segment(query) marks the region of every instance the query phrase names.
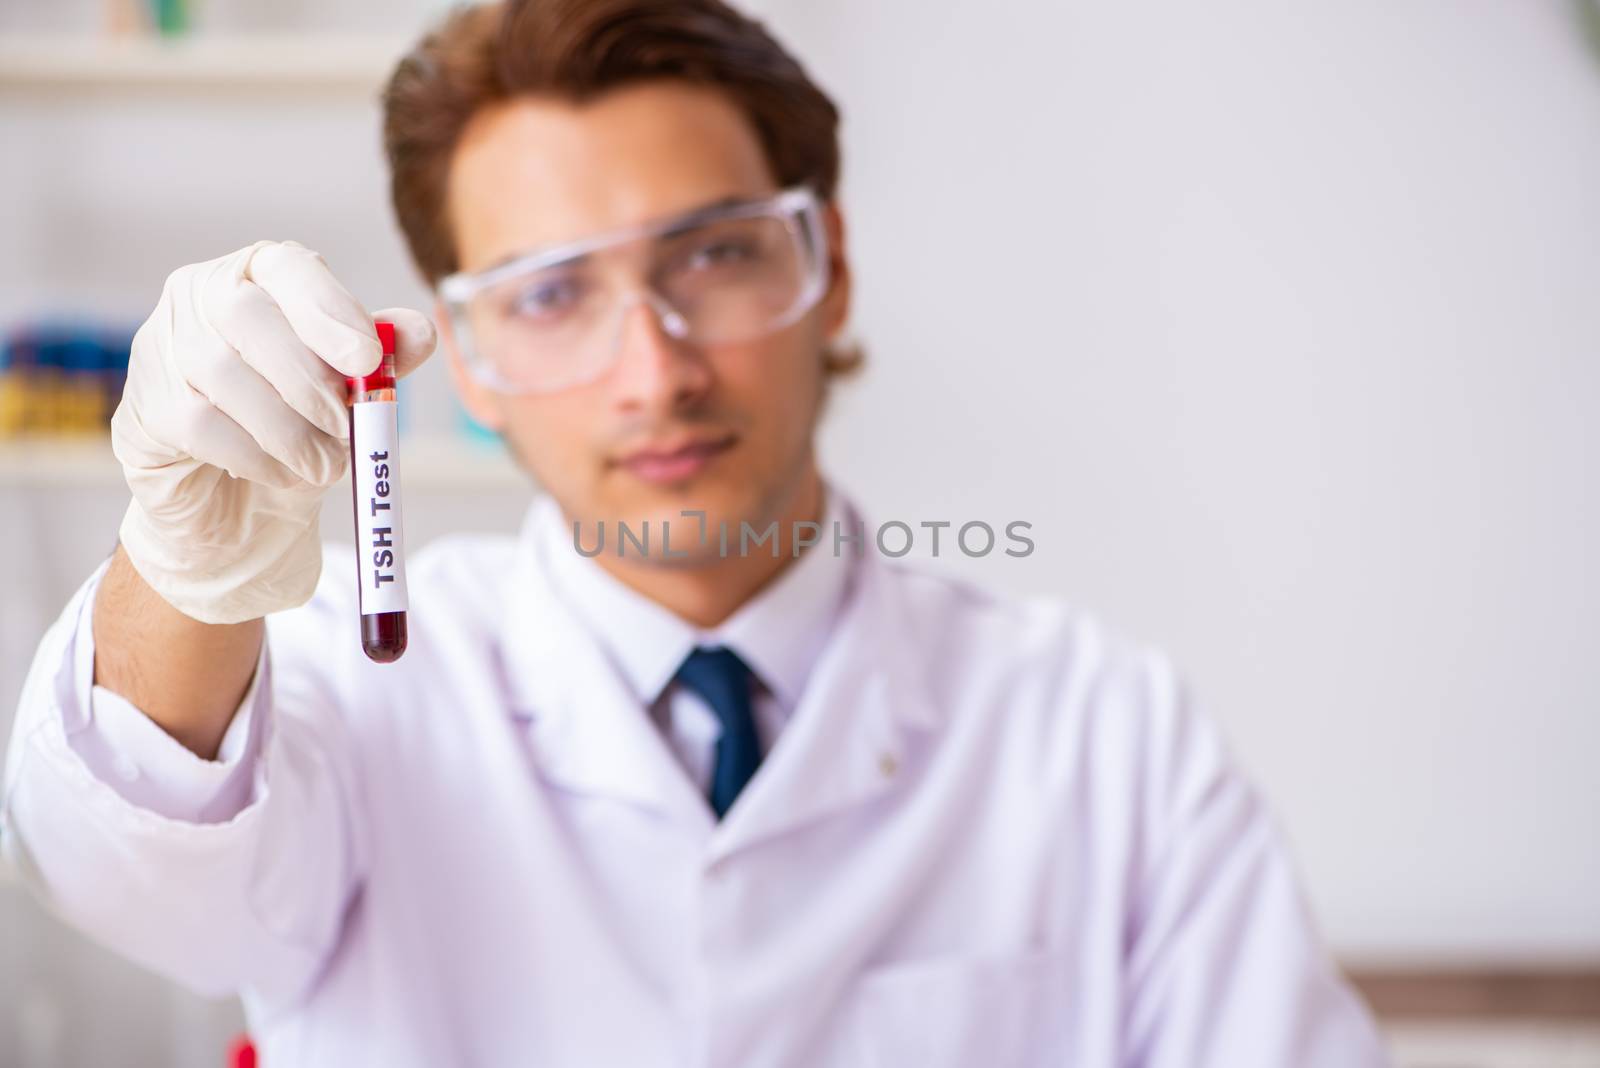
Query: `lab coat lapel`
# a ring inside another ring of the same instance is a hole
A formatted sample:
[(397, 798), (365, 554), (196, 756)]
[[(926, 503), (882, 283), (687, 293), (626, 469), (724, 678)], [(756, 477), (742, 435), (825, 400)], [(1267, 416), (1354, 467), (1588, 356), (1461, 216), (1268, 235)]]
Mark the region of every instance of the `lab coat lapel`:
[(915, 640), (916, 628), (887, 564), (868, 551), (856, 571), (855, 586), (801, 696), (798, 707), (763, 764), (714, 832), (710, 851), (719, 856), (870, 802), (899, 787), (905, 779), (915, 736), (936, 727), (936, 711), (925, 684), (926, 675)]
[(501, 650), (501, 672), (511, 715), (525, 724), (534, 763), (543, 778), (569, 791), (610, 797), (665, 811), (708, 831), (714, 822), (709, 808), (676, 761), (649, 714), (581, 620), (572, 613), (556, 593), (540, 563), (531, 522), (524, 527), (513, 572)]

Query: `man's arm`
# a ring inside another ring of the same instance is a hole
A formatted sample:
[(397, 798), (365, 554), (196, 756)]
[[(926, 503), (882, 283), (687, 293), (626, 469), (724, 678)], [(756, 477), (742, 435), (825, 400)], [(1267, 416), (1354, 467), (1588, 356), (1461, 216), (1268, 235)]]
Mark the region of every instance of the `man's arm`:
[[(91, 575), (42, 639), (22, 692), (0, 793), (0, 847), (68, 921), (131, 959), (212, 995), (249, 988), (262, 1004), (285, 1003), (305, 994), (339, 939), (344, 911), (365, 873), (364, 824), (338, 671), (290, 648), (284, 666), (301, 679), (279, 695), (264, 617), (302, 607), (291, 625), (313, 651), (350, 618), (349, 592), (318, 587), (324, 560), (316, 523), (324, 496), (348, 465), (346, 379), (376, 367), (382, 349), (371, 317), (314, 252), (292, 243), (259, 242), (226, 256), (181, 268), (169, 277), (155, 310), (134, 336), (124, 392), (111, 421), (111, 444), (132, 494), (115, 556)], [(395, 309), (380, 314), (395, 326), (401, 374), (423, 361), (435, 346), (433, 326), (417, 312)]]
[(1309, 915), (1288, 850), (1256, 790), (1231, 765), (1218, 731), (1198, 708), (1168, 663), (1157, 657), (1147, 677), (1149, 728), (1141, 840), (1148, 844), (1142, 854), (1128, 946), (1124, 1063), (1139, 1068), (1229, 1068), (1252, 1065), (1304, 1068), (1385, 1068), (1389, 1061), (1372, 1018), (1329, 957)]
[(264, 619), (232, 624), (209, 624), (196, 621), (168, 604), (144, 581), (119, 545), (99, 586), (93, 609), (94, 682), (124, 697), (182, 745), (204, 760), (215, 759), (223, 736), (250, 683), (264, 641)]
[[(233, 707), (215, 707), (186, 696), (158, 693), (163, 677), (183, 691), (208, 674), (205, 667), (184, 674), (184, 663), (208, 655), (204, 649), (156, 651), (150, 666), (136, 664), (143, 649), (186, 640), (178, 630), (136, 636), (115, 655), (130, 662), (166, 713), (196, 711), (206, 729), (225, 732), (216, 761), (197, 755), (122, 694), (91, 683), (94, 619), (113, 563), (109, 560), (85, 582), (41, 640), (21, 693), (0, 794), (0, 851), (65, 920), (119, 953), (210, 997), (248, 989), (264, 1005), (285, 1005), (304, 995), (338, 940), (344, 909), (365, 873), (365, 815), (359, 806), (338, 676), (305, 650), (326, 647), (331, 633), (349, 620), (349, 585), (329, 576), (307, 607), (294, 613), (287, 644), (260, 636), (259, 658), (233, 673), (248, 685)], [(139, 627), (137, 615), (123, 619), (112, 603), (128, 591), (105, 596), (115, 626)], [(275, 680), (283, 671), (294, 678), (285, 697)], [(248, 629), (203, 626), (187, 624), (201, 632)]]

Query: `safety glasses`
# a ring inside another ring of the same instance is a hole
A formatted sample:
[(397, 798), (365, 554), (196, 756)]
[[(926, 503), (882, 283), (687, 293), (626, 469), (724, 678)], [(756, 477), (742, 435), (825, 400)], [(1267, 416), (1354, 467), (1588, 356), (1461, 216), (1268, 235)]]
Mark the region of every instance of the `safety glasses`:
[(618, 357), (625, 318), (635, 305), (645, 305), (669, 336), (695, 344), (733, 343), (755, 339), (789, 326), (816, 305), (828, 285), (828, 254), (820, 200), (809, 187), (794, 187), (769, 197), (731, 202), (533, 252), (480, 272), (454, 274), (441, 280), (437, 290), (470, 373), (485, 386), (508, 393), (547, 393), (589, 382), (603, 374)]

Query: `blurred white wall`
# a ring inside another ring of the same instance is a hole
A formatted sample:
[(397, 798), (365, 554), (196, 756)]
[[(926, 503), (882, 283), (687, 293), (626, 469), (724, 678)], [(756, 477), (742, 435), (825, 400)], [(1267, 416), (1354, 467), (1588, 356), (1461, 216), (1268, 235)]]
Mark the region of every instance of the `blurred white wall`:
[(1571, 7), (1555, 0), (1362, 0), (1320, 5), (1231, 0), (1212, 4), (946, 3), (772, 0), (768, 9), (843, 104), (861, 332), (874, 349), (871, 375), (841, 398), (826, 444), (831, 465), (884, 515), (1034, 520), (1039, 550), (1025, 562), (993, 558), (969, 570), (1012, 589), (1056, 591), (1173, 650), (1279, 809), (1332, 942), (1350, 959), (1551, 959), (1600, 955), (1600, 431), (1600, 60), (1585, 52)]
[[(947, 563), (997, 586), (1063, 595), (1175, 654), (1280, 813), (1327, 933), (1348, 960), (1560, 961), (1600, 955), (1600, 613), (1596, 318), (1600, 255), (1600, 71), (1562, 0), (1352, 0), (1339, 4), (1098, 4), (1036, 0), (768, 0), (757, 4), (844, 108), (847, 210), (869, 372), (839, 392), (823, 441), (829, 468), (882, 519), (1032, 521), (1034, 556)], [(264, 237), (292, 237), (317, 248), (372, 306), (424, 300), (392, 227), (371, 94), (311, 87), (217, 91), (5, 88), (0, 104), (0, 325), (43, 311), (96, 310), (138, 320), (172, 268)], [(13, 887), (0, 887), (1, 1058), (42, 1035), (92, 1051), (70, 1023), (100, 999), (171, 1004), (142, 1037), (167, 1063), (203, 1065), (229, 1021), (147, 986), (57, 928)], [(0, 606), (0, 732), (7, 727), (32, 641), (112, 540), (123, 497), (106, 486), (45, 493), (0, 487), (0, 549), (12, 568)], [(349, 0), (281, 9), (279, 24), (404, 33), (438, 5)], [(509, 528), (521, 498), (456, 494), (407, 507), (416, 540), (454, 526)], [(0, 2), (0, 33), (93, 22), (94, 5)], [(455, 416), (438, 366), (412, 389), (418, 424), (444, 430)], [(217, 25), (250, 24), (241, 4), (213, 0)]]

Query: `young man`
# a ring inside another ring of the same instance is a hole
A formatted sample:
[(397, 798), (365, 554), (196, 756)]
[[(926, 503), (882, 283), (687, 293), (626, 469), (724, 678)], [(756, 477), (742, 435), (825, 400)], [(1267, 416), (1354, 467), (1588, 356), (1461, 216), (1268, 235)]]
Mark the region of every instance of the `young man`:
[[(500, 432), (545, 490), (519, 538), (455, 537), (412, 560), (410, 650), (392, 666), (361, 658), (346, 548), (323, 564), (315, 521), (321, 496), (347, 468), (343, 381), (377, 364), (372, 318), (307, 249), (268, 242), (175, 273), (138, 338), (112, 437), (134, 495), (115, 556), (92, 575), (42, 642), (23, 696), (6, 777), (6, 847), (63, 914), (127, 956), (204, 992), (240, 992), (267, 1065), (1021, 1065), (1356, 1068), (1382, 1063), (1371, 1023), (1316, 943), (1272, 823), (1162, 659), (1052, 601), (1012, 601), (890, 563), (874, 549), (873, 525), (819, 475), (813, 442), (850, 296), (833, 106), (761, 28), (712, 0), (537, 0), (458, 13), (401, 64), (385, 97), (394, 200), (420, 268), (438, 287), (450, 366), (472, 412)], [(434, 331), (420, 314), (393, 309), (402, 374), (430, 354)], [(591, 552), (602, 528), (657, 531), (651, 553)]]

